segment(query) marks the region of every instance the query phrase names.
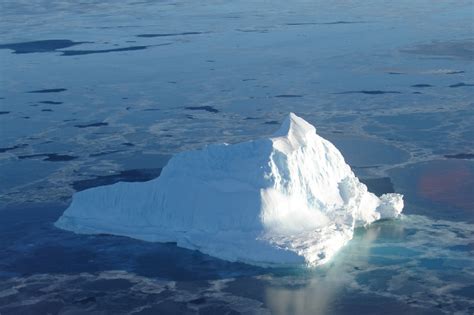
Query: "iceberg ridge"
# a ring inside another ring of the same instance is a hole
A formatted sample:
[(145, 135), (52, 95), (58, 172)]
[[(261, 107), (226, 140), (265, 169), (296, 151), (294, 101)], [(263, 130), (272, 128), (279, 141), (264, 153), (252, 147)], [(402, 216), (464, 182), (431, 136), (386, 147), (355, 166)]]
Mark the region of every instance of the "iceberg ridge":
[(325, 263), (353, 237), (354, 229), (381, 219), (398, 217), (403, 208), (403, 196), (398, 194), (385, 194), (379, 198), (368, 191), (366, 186), (360, 182), (335, 146), (317, 134), (315, 127), (291, 112), (272, 137), (232, 145), (224, 144), (210, 145), (200, 150), (179, 153), (171, 159), (158, 178), (142, 183), (121, 183), (89, 189), (75, 194), (72, 203), (55, 224), (57, 227), (79, 233), (105, 233), (127, 236), (148, 241), (165, 242), (177, 242), (178, 246), (197, 250), (222, 259), (260, 265), (291, 265), (306, 264), (314, 266)]

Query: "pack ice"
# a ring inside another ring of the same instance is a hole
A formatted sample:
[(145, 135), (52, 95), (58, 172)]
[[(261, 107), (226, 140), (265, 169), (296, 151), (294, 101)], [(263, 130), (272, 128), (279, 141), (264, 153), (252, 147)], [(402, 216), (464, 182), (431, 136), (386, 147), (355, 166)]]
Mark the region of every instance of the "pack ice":
[(319, 265), (326, 262), (353, 237), (354, 229), (377, 220), (398, 217), (403, 207), (403, 196), (398, 194), (385, 194), (379, 198), (368, 191), (366, 186), (360, 182), (335, 146), (317, 134), (313, 126), (291, 112), (278, 130), (272, 137), (236, 144), (220, 144), (210, 145), (200, 150), (179, 153), (170, 160), (157, 179), (140, 183), (121, 183), (99, 187), (76, 193), (70, 206), (55, 224), (59, 228), (86, 234), (103, 233), (121, 235), (153, 242), (176, 242), (178, 246), (199, 251), (222, 259), (260, 265)]

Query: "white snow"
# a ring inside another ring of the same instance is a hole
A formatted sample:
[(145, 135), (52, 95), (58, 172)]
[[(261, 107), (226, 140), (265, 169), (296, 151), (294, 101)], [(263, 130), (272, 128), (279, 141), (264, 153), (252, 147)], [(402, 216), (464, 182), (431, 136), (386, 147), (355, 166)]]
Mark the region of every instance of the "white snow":
[(297, 264), (318, 265), (326, 262), (353, 237), (354, 228), (366, 225), (377, 220), (398, 217), (403, 207), (402, 194), (386, 194), (380, 198), (367, 191), (367, 187), (360, 182), (335, 146), (318, 135), (315, 128), (303, 119), (291, 113), (272, 137), (232, 145), (224, 144), (209, 145), (201, 150), (179, 153), (171, 159), (158, 178), (144, 183), (121, 183), (99, 187), (76, 193), (70, 206), (55, 224), (60, 228), (80, 233), (105, 233), (127, 236), (148, 241), (165, 242), (177, 242), (178, 246), (197, 250), (222, 259), (260, 265), (290, 265)]

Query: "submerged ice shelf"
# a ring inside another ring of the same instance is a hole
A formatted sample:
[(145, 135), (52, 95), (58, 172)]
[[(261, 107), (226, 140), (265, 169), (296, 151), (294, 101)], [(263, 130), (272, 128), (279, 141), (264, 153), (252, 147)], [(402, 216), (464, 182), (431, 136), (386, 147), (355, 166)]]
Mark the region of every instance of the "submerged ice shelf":
[(179, 153), (171, 159), (158, 178), (142, 183), (119, 183), (95, 188), (76, 193), (70, 206), (55, 224), (57, 227), (79, 233), (104, 233), (121, 235), (153, 242), (175, 242), (182, 247), (197, 250), (222, 259), (260, 265), (290, 265), (299, 264), (318, 265), (326, 262), (353, 237), (354, 229), (380, 219), (398, 217), (403, 208), (403, 197), (398, 194), (385, 194), (379, 198), (368, 191), (366, 186), (360, 182), (335, 146), (317, 134), (313, 126), (294, 114), (290, 114), (272, 137), (232, 145), (224, 144), (209, 145), (201, 150)]

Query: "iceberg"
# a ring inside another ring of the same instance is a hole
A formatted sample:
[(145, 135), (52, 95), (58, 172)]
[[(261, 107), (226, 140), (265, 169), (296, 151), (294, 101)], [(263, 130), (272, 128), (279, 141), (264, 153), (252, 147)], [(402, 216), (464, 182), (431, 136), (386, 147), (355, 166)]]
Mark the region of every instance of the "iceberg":
[(335, 146), (317, 134), (315, 127), (291, 112), (272, 137), (235, 144), (217, 144), (209, 145), (200, 150), (177, 153), (167, 164), (159, 177), (148, 182), (134, 183), (119, 182), (113, 185), (97, 187), (74, 194), (72, 202), (55, 224), (59, 228), (79, 233), (91, 234), (102, 233), (118, 235), (154, 242), (176, 242), (178, 246), (199, 251), (221, 259), (265, 266), (298, 265), (316, 266), (326, 262), (353, 237), (354, 229), (378, 220), (398, 217), (403, 209), (403, 196), (399, 194), (386, 194), (379, 197), (369, 192), (364, 184), (360, 182)]

